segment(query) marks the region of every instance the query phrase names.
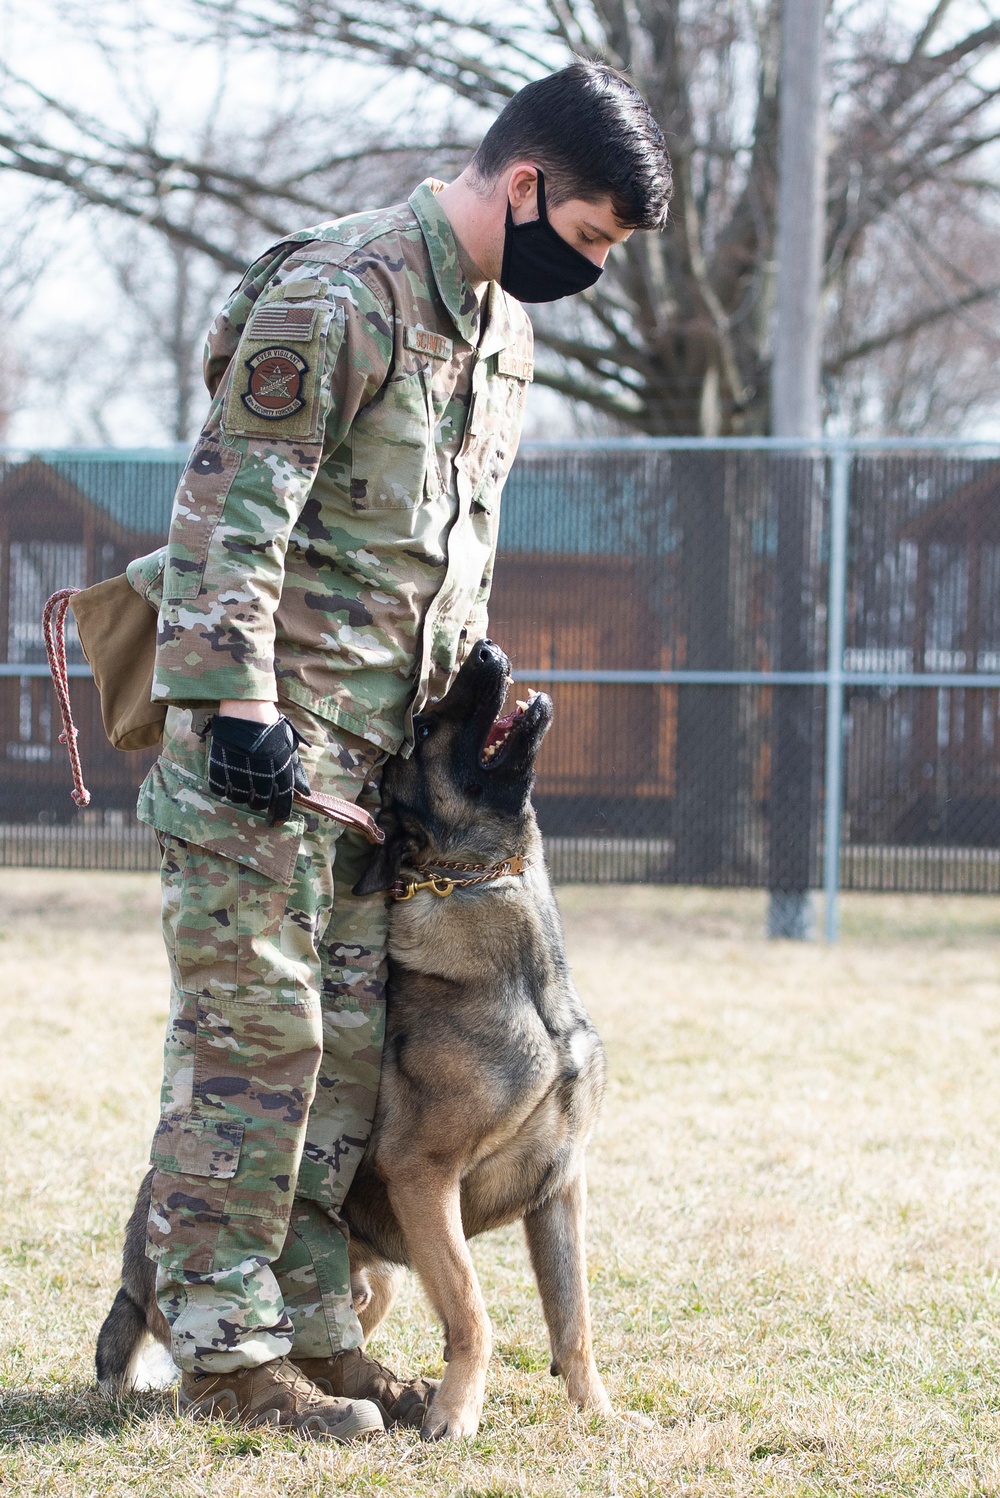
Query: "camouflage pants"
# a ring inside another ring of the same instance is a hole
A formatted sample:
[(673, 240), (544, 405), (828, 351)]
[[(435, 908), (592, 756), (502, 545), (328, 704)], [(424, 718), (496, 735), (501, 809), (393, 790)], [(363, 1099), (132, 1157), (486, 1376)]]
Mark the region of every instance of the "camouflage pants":
[[(154, 1173), (147, 1252), (157, 1263), (158, 1303), (172, 1329), (174, 1359), (183, 1370), (216, 1372), (251, 1366), (291, 1352), (312, 1358), (361, 1344), (362, 1332), (351, 1303), (347, 1235), (338, 1213), (368, 1138), (376, 1102), (384, 1024), (386, 897), (357, 898), (350, 893), (371, 850), (362, 837), (329, 820), (298, 812), (281, 828), (268, 828), (261, 817), (217, 799), (207, 791), (207, 746), (199, 734), (209, 714), (170, 708), (162, 753), (140, 792), (139, 817), (157, 829), (162, 847), (163, 925), (172, 979), (159, 1123), (152, 1147)], [(381, 750), (301, 712), (286, 708), (307, 743), (299, 750), (312, 787), (376, 809)]]

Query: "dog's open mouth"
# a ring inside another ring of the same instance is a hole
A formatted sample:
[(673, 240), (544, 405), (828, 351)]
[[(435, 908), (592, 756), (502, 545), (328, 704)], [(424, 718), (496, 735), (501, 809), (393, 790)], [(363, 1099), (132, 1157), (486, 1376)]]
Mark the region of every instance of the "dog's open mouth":
[(532, 707), (541, 695), (537, 691), (531, 691), (526, 699), (518, 701), (513, 711), (506, 715), (497, 717), (490, 727), (480, 754), (480, 763), (483, 768), (488, 769), (496, 768), (505, 757), (518, 736), (516, 730), (526, 717), (530, 716)]

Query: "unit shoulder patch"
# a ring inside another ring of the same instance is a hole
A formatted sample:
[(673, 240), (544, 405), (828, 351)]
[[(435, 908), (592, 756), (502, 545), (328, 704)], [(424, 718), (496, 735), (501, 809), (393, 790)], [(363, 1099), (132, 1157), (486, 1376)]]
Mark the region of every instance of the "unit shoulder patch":
[(501, 350), (497, 355), (497, 369), (500, 374), (526, 382), (533, 381), (533, 359), (526, 357), (518, 356), (506, 350)]
[(250, 372), (247, 390), (240, 395), (244, 405), (257, 416), (270, 420), (282, 420), (300, 410), (304, 404), (301, 394), (303, 378), (310, 366), (292, 349), (277, 346), (263, 349), (243, 362)]
[(453, 356), (453, 341), (445, 336), (426, 329), (409, 326), (405, 328), (404, 339), (407, 348), (440, 360), (450, 360)]
[[(311, 439), (317, 436), (323, 403), (323, 371), (335, 361), (344, 338), (345, 324), (340, 310), (291, 306), (276, 301), (259, 304), (251, 315), (228, 372), (221, 424), (226, 437), (265, 436), (274, 441)], [(283, 321), (278, 336), (270, 335), (271, 320), (266, 317), (261, 325), (254, 319), (273, 312), (297, 315), (290, 321)], [(305, 313), (310, 322), (296, 320)]]

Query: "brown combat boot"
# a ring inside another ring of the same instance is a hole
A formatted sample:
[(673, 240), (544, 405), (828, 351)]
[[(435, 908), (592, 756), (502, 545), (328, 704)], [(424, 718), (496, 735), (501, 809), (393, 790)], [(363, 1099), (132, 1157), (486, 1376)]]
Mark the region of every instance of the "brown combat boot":
[(381, 1411), (387, 1426), (420, 1427), (440, 1381), (421, 1378), (404, 1381), (359, 1348), (341, 1352), (328, 1359), (299, 1359), (297, 1365), (318, 1388), (331, 1395), (370, 1401)]
[(266, 1426), (293, 1430), (305, 1439), (331, 1438), (345, 1443), (385, 1432), (383, 1416), (374, 1403), (357, 1399), (331, 1398), (319, 1390), (287, 1357), (254, 1367), (220, 1374), (183, 1373), (178, 1398), (179, 1412), (192, 1419), (233, 1421), (245, 1427)]

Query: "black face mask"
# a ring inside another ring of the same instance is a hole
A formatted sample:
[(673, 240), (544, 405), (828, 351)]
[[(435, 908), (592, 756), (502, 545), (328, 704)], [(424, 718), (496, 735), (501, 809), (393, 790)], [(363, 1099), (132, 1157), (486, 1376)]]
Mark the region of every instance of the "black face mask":
[(603, 270), (562, 238), (550, 223), (547, 216), (543, 173), (537, 172), (537, 201), (539, 218), (519, 225), (514, 222), (509, 199), (507, 207), (504, 250), (500, 280), (501, 287), (521, 302), (534, 303), (550, 302), (582, 291), (596, 283)]

